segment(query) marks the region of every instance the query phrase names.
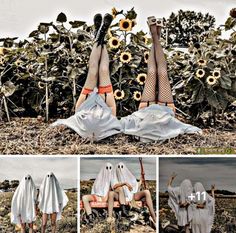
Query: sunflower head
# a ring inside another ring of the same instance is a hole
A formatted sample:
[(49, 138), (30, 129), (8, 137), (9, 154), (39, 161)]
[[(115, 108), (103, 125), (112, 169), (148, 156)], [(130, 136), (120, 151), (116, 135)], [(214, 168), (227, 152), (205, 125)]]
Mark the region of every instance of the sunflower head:
[(109, 40), (109, 45), (112, 49), (116, 49), (119, 48), (120, 44), (120, 40), (119, 39), (115, 37), (111, 37)]
[(221, 77), (221, 73), (219, 69), (215, 69), (212, 74), (216, 79), (217, 77), (217, 79)]
[(120, 100), (124, 98), (125, 94), (123, 90), (116, 89), (114, 92), (114, 97), (116, 100)]
[(207, 84), (211, 86), (215, 84), (216, 84), (217, 80), (217, 78), (213, 76), (208, 76), (206, 80)]
[(134, 91), (133, 96), (133, 97), (136, 101), (140, 101), (141, 99), (141, 92), (137, 91)]
[(200, 78), (204, 77), (205, 73), (206, 72), (202, 69), (198, 69), (196, 72), (196, 76), (199, 78)]
[(144, 59), (145, 63), (147, 63), (149, 58), (149, 52), (147, 51), (145, 52), (144, 53)]
[(206, 66), (207, 62), (207, 61), (203, 59), (199, 59), (197, 63), (198, 63), (199, 66)]
[(145, 83), (147, 76), (145, 73), (142, 73), (138, 74), (138, 75), (136, 79), (139, 84), (142, 85)]
[(236, 18), (236, 8), (233, 8), (232, 10), (231, 8), (230, 15), (232, 18)]
[(122, 52), (120, 56), (120, 61), (124, 63), (129, 63), (131, 61), (132, 57), (131, 53), (127, 52)]
[(129, 19), (121, 19), (119, 23), (119, 26), (122, 31), (131, 31), (132, 29), (132, 21)]

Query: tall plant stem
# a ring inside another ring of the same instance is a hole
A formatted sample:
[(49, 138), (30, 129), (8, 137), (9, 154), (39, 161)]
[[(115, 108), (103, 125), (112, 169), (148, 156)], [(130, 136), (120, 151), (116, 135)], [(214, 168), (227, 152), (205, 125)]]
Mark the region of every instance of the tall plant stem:
[(7, 117), (8, 122), (10, 122), (9, 110), (8, 109), (6, 98), (4, 95), (3, 98), (4, 106)]

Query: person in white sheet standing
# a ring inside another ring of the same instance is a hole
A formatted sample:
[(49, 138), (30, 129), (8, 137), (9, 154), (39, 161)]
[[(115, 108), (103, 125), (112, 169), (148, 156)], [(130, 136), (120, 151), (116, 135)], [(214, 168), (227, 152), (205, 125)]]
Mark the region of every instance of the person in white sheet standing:
[(126, 210), (125, 206), (127, 202), (131, 202), (133, 200), (138, 201), (144, 198), (145, 198), (147, 206), (149, 210), (151, 216), (154, 223), (156, 223), (156, 217), (150, 192), (151, 191), (147, 190), (139, 191), (139, 185), (136, 179), (136, 178), (126, 166), (124, 163), (121, 162), (116, 165), (116, 168), (113, 174), (113, 178), (111, 183), (113, 191), (109, 191), (108, 206), (108, 214), (109, 218), (112, 218), (113, 207), (114, 205), (114, 200), (119, 201), (121, 206), (122, 214), (123, 217), (130, 217), (127, 211)]
[(15, 224), (20, 224), (21, 226), (21, 233), (25, 233), (26, 231), (26, 224), (30, 225), (29, 226), (29, 233), (33, 233), (33, 223), (36, 219), (36, 212), (37, 194), (37, 190), (35, 185), (30, 175), (26, 175), (28, 176), (23, 177), (13, 196), (11, 204), (11, 222)]
[(209, 195), (205, 190), (204, 186), (200, 182), (196, 182), (194, 186), (194, 190), (195, 194), (193, 214), (192, 224), (192, 233), (210, 233), (213, 225), (215, 212), (215, 203), (214, 194), (215, 186), (213, 185), (211, 190), (212, 196)]
[(170, 206), (176, 217), (178, 226), (183, 227), (184, 227), (186, 233), (190, 233), (190, 229), (191, 225), (190, 224), (192, 220), (193, 216), (193, 207), (191, 201), (190, 196), (193, 195), (193, 189), (192, 184), (190, 180), (186, 179), (181, 182), (180, 186), (176, 187), (172, 187), (172, 183), (175, 178), (178, 175), (174, 174), (170, 177), (168, 184), (168, 190), (169, 196), (168, 205)]
[(101, 169), (99, 172), (99, 173), (96, 178), (92, 187), (92, 190), (90, 195), (85, 195), (82, 197), (83, 205), (84, 203), (84, 208), (88, 217), (89, 222), (92, 223), (94, 219), (93, 220), (92, 210), (90, 204), (91, 201), (98, 202), (107, 202), (108, 198), (108, 194), (111, 189), (111, 181), (113, 173), (113, 165), (110, 163), (106, 163)]
[(50, 214), (51, 221), (51, 225), (52, 233), (56, 233), (56, 221), (61, 219), (61, 214), (63, 209), (66, 205), (68, 201), (68, 198), (64, 191), (60, 186), (59, 182), (55, 176), (52, 172), (49, 172), (45, 177), (40, 187), (39, 195), (38, 200), (38, 206), (40, 210), (41, 210), (43, 214), (42, 219), (42, 233), (45, 233), (47, 224), (48, 217)]

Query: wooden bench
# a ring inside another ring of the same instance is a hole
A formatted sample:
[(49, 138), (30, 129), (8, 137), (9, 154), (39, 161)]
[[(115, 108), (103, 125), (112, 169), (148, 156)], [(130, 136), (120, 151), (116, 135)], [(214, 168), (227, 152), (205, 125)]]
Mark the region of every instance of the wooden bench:
[[(92, 208), (108, 208), (108, 203), (106, 202), (90, 202), (91, 209)], [(145, 206), (145, 202), (140, 201), (136, 201), (136, 205), (139, 207), (141, 207)], [(114, 204), (114, 208), (119, 208), (120, 206), (119, 202), (117, 201), (115, 201)], [(83, 203), (84, 202), (80, 201), (80, 209), (83, 209), (84, 207)]]

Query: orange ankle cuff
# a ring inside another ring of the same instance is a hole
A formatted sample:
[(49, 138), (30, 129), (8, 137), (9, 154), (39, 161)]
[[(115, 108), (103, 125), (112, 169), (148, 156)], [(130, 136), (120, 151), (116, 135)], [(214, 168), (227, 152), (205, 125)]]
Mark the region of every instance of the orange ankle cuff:
[(86, 95), (91, 93), (93, 90), (87, 88), (83, 88), (82, 93), (82, 94)]
[(110, 93), (113, 91), (112, 85), (110, 84), (111, 85), (101, 87), (101, 85), (98, 89), (98, 92), (99, 94)]

